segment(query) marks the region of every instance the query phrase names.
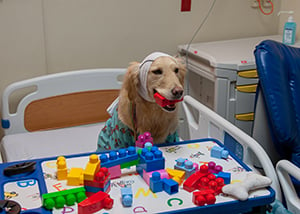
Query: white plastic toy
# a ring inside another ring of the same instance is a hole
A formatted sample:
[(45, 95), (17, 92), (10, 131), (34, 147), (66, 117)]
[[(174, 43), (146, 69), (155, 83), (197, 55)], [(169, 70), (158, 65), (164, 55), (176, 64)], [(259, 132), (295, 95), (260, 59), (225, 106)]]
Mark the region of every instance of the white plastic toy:
[(223, 193), (230, 195), (242, 201), (244, 201), (248, 199), (249, 195), (249, 191), (258, 189), (270, 186), (272, 182), (273, 181), (269, 178), (255, 173), (250, 172), (252, 173), (248, 173), (246, 179), (242, 182), (225, 185), (222, 189)]

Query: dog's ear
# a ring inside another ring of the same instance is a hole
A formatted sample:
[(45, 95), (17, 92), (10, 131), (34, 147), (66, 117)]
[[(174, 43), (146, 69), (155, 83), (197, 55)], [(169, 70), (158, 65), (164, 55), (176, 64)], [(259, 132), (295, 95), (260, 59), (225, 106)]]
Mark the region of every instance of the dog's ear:
[(124, 78), (123, 86), (122, 86), (124, 91), (127, 91), (127, 95), (129, 100), (132, 101), (136, 98), (138, 92), (139, 76), (139, 63), (137, 62), (131, 62), (129, 66), (125, 75)]

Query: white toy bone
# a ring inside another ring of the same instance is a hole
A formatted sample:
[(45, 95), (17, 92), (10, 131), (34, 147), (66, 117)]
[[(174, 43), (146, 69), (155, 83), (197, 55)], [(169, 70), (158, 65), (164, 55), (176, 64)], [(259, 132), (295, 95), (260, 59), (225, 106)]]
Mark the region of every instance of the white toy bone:
[(223, 193), (230, 195), (242, 201), (247, 200), (249, 196), (249, 191), (258, 189), (266, 187), (271, 185), (272, 181), (270, 178), (258, 174), (252, 173), (248, 173), (245, 180), (241, 182), (232, 184), (225, 185), (222, 189)]

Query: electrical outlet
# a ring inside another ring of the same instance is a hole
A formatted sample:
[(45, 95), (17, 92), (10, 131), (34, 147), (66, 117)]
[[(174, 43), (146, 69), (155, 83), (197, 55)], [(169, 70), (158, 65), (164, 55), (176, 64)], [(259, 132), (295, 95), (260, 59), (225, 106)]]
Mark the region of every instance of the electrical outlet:
[(254, 8), (258, 8), (259, 5), (257, 0), (251, 0), (251, 7)]
[(270, 2), (274, 1), (272, 0), (262, 0), (262, 3), (263, 7), (268, 8), (272, 7), (272, 4)]

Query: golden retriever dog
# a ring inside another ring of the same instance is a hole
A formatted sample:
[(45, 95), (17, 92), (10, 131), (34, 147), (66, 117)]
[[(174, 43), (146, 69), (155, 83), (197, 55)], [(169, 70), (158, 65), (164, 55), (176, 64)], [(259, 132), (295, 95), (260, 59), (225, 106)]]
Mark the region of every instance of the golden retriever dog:
[[(119, 98), (117, 105), (113, 109), (112, 117), (106, 122), (105, 126), (99, 134), (97, 151), (101, 151), (122, 148), (130, 146), (134, 146), (138, 135), (146, 132), (150, 132), (153, 139), (154, 144), (161, 143), (179, 141), (177, 132), (178, 122), (178, 102), (182, 100), (184, 89), (184, 77), (186, 72), (186, 68), (180, 60), (160, 52), (154, 52), (146, 57), (141, 63), (133, 62), (129, 66), (125, 75), (122, 87), (120, 91)], [(158, 94), (168, 103), (162, 104), (154, 98)]]

